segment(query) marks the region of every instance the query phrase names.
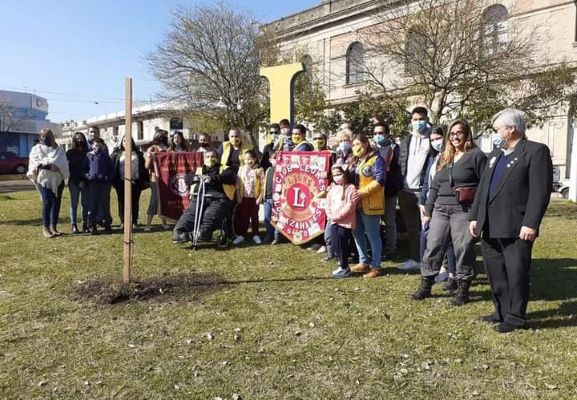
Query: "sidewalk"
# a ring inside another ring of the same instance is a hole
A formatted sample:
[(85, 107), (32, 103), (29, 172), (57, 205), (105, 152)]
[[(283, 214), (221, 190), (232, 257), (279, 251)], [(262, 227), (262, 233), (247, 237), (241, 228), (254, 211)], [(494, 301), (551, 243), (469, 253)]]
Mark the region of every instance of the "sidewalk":
[(30, 190), (34, 190), (35, 188), (31, 181), (28, 178), (23, 180), (10, 180), (0, 181), (0, 193), (7, 193), (19, 191)]

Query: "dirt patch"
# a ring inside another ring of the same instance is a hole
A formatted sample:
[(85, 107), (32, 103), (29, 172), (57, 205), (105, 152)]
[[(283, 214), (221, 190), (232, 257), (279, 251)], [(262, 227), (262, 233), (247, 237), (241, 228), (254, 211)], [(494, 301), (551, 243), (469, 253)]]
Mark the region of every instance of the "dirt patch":
[(228, 282), (220, 276), (213, 274), (181, 274), (177, 275), (169, 275), (152, 278), (140, 279), (128, 284), (117, 282), (101, 280), (93, 280), (79, 283), (73, 293), (74, 300), (87, 300), (101, 304), (116, 304), (129, 302), (146, 301), (153, 299), (159, 299), (168, 300), (176, 297), (203, 294), (216, 291), (219, 287)]

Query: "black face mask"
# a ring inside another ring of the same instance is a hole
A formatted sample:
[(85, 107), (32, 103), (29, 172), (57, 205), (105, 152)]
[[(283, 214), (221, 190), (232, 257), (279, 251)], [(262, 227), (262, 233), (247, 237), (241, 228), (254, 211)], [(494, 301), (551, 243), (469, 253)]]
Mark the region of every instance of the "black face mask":
[(41, 138), (39, 139), (39, 143), (43, 144), (47, 146), (52, 146), (52, 141), (50, 137), (44, 137), (46, 138)]
[(168, 144), (168, 138), (164, 136), (162, 136), (161, 138), (160, 136), (159, 142), (163, 145), (167, 146)]

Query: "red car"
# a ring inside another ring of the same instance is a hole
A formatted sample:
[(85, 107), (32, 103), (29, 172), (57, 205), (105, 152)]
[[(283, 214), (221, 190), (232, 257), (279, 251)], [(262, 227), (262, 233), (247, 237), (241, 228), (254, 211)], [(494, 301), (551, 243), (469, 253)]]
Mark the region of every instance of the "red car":
[(9, 173), (26, 174), (28, 167), (28, 157), (18, 157), (15, 153), (11, 152), (0, 152), (0, 172), (5, 173)]

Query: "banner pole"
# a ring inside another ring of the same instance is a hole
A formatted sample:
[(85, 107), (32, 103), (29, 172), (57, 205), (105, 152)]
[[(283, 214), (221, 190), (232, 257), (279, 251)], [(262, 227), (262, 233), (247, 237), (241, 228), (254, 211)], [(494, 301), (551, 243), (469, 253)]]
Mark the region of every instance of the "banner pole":
[(123, 278), (124, 283), (131, 283), (132, 251), (133, 244), (132, 239), (132, 150), (132, 78), (125, 78), (125, 139), (124, 147), (125, 151), (124, 176), (124, 236), (123, 257), (124, 261)]

